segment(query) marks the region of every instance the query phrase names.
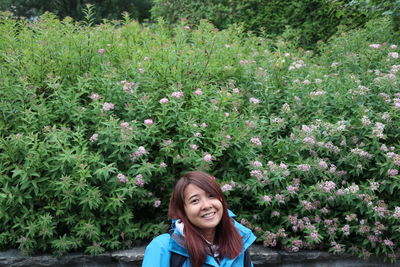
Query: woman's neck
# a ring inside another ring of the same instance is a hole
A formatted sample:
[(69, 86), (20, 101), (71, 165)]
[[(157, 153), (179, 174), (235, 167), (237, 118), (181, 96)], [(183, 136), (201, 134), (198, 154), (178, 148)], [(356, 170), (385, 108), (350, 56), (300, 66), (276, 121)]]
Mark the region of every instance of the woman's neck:
[(212, 244), (214, 244), (215, 235), (216, 231), (215, 227), (214, 229), (206, 230), (208, 231), (203, 231), (203, 235), (206, 240)]

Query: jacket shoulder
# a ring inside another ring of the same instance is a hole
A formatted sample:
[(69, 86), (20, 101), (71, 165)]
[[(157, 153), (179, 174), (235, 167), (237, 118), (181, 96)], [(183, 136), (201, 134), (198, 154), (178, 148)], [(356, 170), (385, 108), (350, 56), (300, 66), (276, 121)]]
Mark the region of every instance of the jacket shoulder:
[(171, 237), (169, 233), (165, 233), (156, 237), (149, 243), (148, 247), (155, 247), (153, 246), (164, 248), (168, 248)]
[(239, 233), (244, 239), (243, 238), (244, 243), (243, 246), (245, 251), (256, 239), (256, 237), (250, 229), (244, 226), (235, 220), (234, 221), (234, 225), (239, 232)]
[(168, 249), (169, 239), (170, 241), (170, 235), (168, 234), (163, 234), (159, 236), (158, 236), (152, 240), (146, 248), (143, 261), (142, 263), (142, 267), (160, 267), (169, 266), (168, 264), (170, 260), (170, 253)]

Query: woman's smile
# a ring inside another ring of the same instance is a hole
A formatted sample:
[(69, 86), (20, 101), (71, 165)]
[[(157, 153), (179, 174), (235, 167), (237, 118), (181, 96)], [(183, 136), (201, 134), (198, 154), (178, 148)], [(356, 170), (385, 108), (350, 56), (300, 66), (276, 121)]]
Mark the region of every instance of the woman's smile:
[(214, 239), (215, 231), (217, 226), (220, 222), (222, 218), (223, 212), (223, 207), (222, 203), (219, 199), (193, 184), (189, 184), (186, 188), (184, 192), (185, 199), (185, 203), (184, 207), (186, 215), (188, 219), (192, 224), (200, 229), (208, 240), (211, 241)]

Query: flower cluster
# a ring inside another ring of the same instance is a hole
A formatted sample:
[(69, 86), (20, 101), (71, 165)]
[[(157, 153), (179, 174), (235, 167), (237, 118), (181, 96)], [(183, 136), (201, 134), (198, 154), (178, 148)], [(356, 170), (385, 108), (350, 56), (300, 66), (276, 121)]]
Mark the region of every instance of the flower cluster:
[(139, 157), (147, 153), (146, 149), (142, 146), (140, 146), (135, 152), (129, 155), (131, 160), (134, 161)]

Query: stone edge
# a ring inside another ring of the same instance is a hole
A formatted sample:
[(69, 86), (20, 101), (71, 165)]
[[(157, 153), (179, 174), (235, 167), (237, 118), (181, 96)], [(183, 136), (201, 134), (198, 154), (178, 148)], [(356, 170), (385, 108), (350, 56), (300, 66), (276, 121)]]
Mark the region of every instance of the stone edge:
[[(103, 253), (97, 256), (92, 256), (81, 253), (71, 253), (58, 258), (50, 254), (46, 254), (31, 256), (24, 255), (18, 250), (14, 249), (0, 252), (0, 267), (5, 266), (11, 267), (46, 266), (61, 266), (67, 264), (72, 264), (82, 262), (96, 262), (107, 263), (105, 262), (139, 263), (143, 260), (145, 246), (141, 246), (126, 250), (121, 250)], [(268, 264), (272, 264), (314, 262), (324, 262), (348, 259), (361, 260), (348, 254), (334, 255), (327, 252), (311, 250), (312, 251), (300, 251), (295, 253), (291, 253), (276, 249), (266, 248), (260, 245), (253, 245), (251, 248), (251, 252), (253, 263), (257, 265)], [(364, 263), (371, 262), (379, 263), (383, 265), (391, 265), (375, 259), (372, 259)]]

